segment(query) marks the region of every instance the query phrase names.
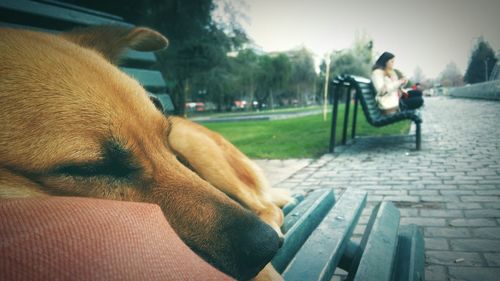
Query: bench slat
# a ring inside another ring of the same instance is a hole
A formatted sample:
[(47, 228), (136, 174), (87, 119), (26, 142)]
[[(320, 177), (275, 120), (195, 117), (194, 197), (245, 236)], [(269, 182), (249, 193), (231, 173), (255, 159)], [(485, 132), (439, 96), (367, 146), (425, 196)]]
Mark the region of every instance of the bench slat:
[(339, 262), (352, 234), (358, 220), (366, 203), (367, 193), (352, 192), (348, 190), (342, 195), (340, 199), (326, 216), (321, 223), (304, 244), (284, 272), (283, 276), (285, 280), (330, 280)]
[(164, 109), (164, 113), (171, 113), (175, 109), (172, 101), (170, 96), (168, 94), (164, 93), (158, 93), (154, 94), (160, 101), (161, 102)]
[(41, 2), (50, 4), (58, 6), (65, 8), (82, 11), (86, 13), (93, 14), (99, 16), (116, 20), (123, 21), (123, 18), (119, 16), (115, 15), (114, 15), (100, 11), (94, 10), (87, 8), (75, 5), (62, 2), (53, 0), (36, 0), (37, 2)]
[(131, 68), (126, 67), (122, 67), (121, 70), (123, 71), (140, 82), (143, 86), (145, 88), (149, 91), (154, 92), (158, 92), (165, 89), (166, 85), (161, 73), (157, 71)]
[(43, 3), (24, 0), (4, 0), (0, 2), (0, 10), (2, 10), (2, 17), (5, 21), (5, 17), (10, 17), (8, 21), (11, 22), (20, 23), (20, 21), (24, 24), (28, 22), (34, 25), (46, 27), (63, 29), (68, 27), (68, 22), (74, 25), (89, 26), (87, 25), (110, 24), (132, 26), (131, 24), (116, 20), (86, 13), (77, 10), (65, 8)]
[(156, 62), (156, 58), (154, 54), (151, 52), (141, 52), (133, 50), (128, 50), (128, 51), (124, 53), (121, 65), (132, 67), (150, 66), (154, 64)]
[[(148, 66), (153, 65), (156, 61), (155, 55), (151, 52), (141, 52), (133, 50), (127, 50), (123, 55), (122, 62), (120, 65), (132, 67)], [(18, 24), (8, 23), (4, 22), (0, 22), (0, 26), (3, 27), (13, 28), (17, 28), (35, 31), (42, 32), (57, 34), (62, 31), (59, 31), (36, 27)]]
[(404, 225), (399, 228), (398, 249), (398, 253), (396, 258), (396, 262), (393, 280), (404, 281), (421, 281), (425, 280), (425, 273), (424, 266), (425, 268), (424, 242), (422, 228), (414, 224), (410, 225)]
[(32, 26), (25, 25), (13, 23), (0, 21), (0, 27), (12, 28), (16, 28), (29, 30), (34, 31), (51, 33), (55, 33), (57, 31), (50, 30), (43, 28), (36, 27)]
[[(289, 214), (296, 206), (304, 200), (304, 195), (302, 194), (295, 194), (291, 196), (295, 199), (295, 202), (292, 202), (284, 206), (282, 209), (285, 216)], [(285, 221), (286, 223), (286, 220)]]
[[(400, 217), (399, 212), (392, 202), (381, 202), (374, 210), (367, 225), (365, 232), (360, 244), (357, 255), (351, 265), (347, 280), (361, 281), (366, 280), (389, 281), (391, 280), (398, 240), (398, 232)], [(360, 261), (357, 257), (361, 256)], [(356, 262), (359, 260), (359, 264)]]
[(335, 202), (334, 194), (332, 190), (319, 190), (310, 193), (303, 202), (292, 211), (285, 219), (285, 221), (290, 228), (285, 233), (285, 242), (282, 248), (277, 253), (273, 259), (272, 263), (276, 270), (281, 273), (293, 258), (293, 257), (325, 216), (331, 209)]
[(281, 228), (286, 234), (307, 212), (311, 207), (320, 197), (324, 196), (325, 190), (319, 190), (311, 193), (307, 195), (306, 199), (295, 207), (291, 212), (285, 216), (284, 222)]

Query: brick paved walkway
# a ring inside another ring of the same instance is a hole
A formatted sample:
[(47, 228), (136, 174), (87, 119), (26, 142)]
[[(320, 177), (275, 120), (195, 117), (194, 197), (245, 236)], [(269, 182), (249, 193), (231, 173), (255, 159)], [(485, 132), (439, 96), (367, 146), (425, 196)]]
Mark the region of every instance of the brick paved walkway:
[(325, 187), (334, 187), (338, 198), (346, 188), (366, 190), (369, 194), (367, 207), (355, 232), (358, 238), (362, 233), (373, 205), (382, 200), (392, 200), (401, 210), (402, 224), (415, 223), (424, 226), (426, 246), (426, 280), (466, 280), (495, 281), (500, 280), (500, 102), (442, 98), (428, 98), (423, 113), (423, 144), (421, 152), (414, 151), (414, 136), (406, 136), (379, 138), (360, 138), (336, 155), (326, 155), (304, 168), (279, 185), (295, 191), (304, 191)]

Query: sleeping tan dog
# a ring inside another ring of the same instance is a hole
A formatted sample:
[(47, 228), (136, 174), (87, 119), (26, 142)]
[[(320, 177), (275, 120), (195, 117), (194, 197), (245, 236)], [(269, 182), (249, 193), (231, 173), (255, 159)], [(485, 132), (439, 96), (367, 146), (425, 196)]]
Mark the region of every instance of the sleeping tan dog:
[(219, 135), (182, 118), (164, 116), (157, 110), (140, 84), (113, 65), (126, 48), (144, 51), (153, 51), (165, 48), (168, 42), (161, 34), (146, 28), (96, 27), (63, 34), (58, 36), (16, 29), (0, 29), (0, 198), (61, 195), (66, 196), (80, 196), (155, 203), (160, 205), (168, 221), (187, 245), (203, 258), (224, 272), (238, 279), (251, 279), (266, 266), (256, 279), (280, 278), (268, 263), (279, 248), (283, 215), (279, 208), (291, 200), (285, 192), (271, 188), (259, 169), (244, 155)]

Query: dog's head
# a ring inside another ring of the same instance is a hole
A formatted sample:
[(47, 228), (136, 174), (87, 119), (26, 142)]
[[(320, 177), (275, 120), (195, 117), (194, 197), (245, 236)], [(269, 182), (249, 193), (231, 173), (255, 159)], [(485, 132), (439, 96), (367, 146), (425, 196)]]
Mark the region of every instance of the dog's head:
[(180, 236), (195, 252), (226, 273), (240, 279), (252, 278), (269, 261), (277, 250), (279, 242), (276, 233), (267, 225), (180, 163), (169, 146), (168, 137), (172, 124), (154, 105), (139, 83), (122, 72), (112, 64), (125, 48), (148, 51), (165, 48), (168, 42), (161, 34), (146, 28), (99, 27), (63, 34), (59, 36), (13, 29), (0, 29), (0, 175), (0, 197), (18, 196), (37, 193), (55, 195), (85, 196), (121, 200), (149, 202), (160, 205), (167, 219)]

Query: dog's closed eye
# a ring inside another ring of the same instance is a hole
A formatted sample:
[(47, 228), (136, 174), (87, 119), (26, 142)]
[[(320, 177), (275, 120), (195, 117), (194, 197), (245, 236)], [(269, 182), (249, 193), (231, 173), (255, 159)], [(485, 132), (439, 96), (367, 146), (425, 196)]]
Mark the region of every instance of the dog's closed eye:
[(119, 178), (126, 177), (138, 170), (123, 163), (114, 163), (106, 161), (106, 162), (87, 163), (77, 164), (71, 164), (63, 166), (57, 169), (56, 172), (69, 175), (76, 176), (88, 177), (93, 176), (111, 176)]
[(117, 178), (125, 178), (130, 176), (140, 170), (140, 167), (132, 161), (131, 153), (123, 148), (123, 146), (113, 141), (105, 143), (104, 148), (103, 159), (94, 162), (76, 163), (72, 163), (60, 166), (54, 170), (59, 174), (82, 177), (101, 176), (109, 176)]

